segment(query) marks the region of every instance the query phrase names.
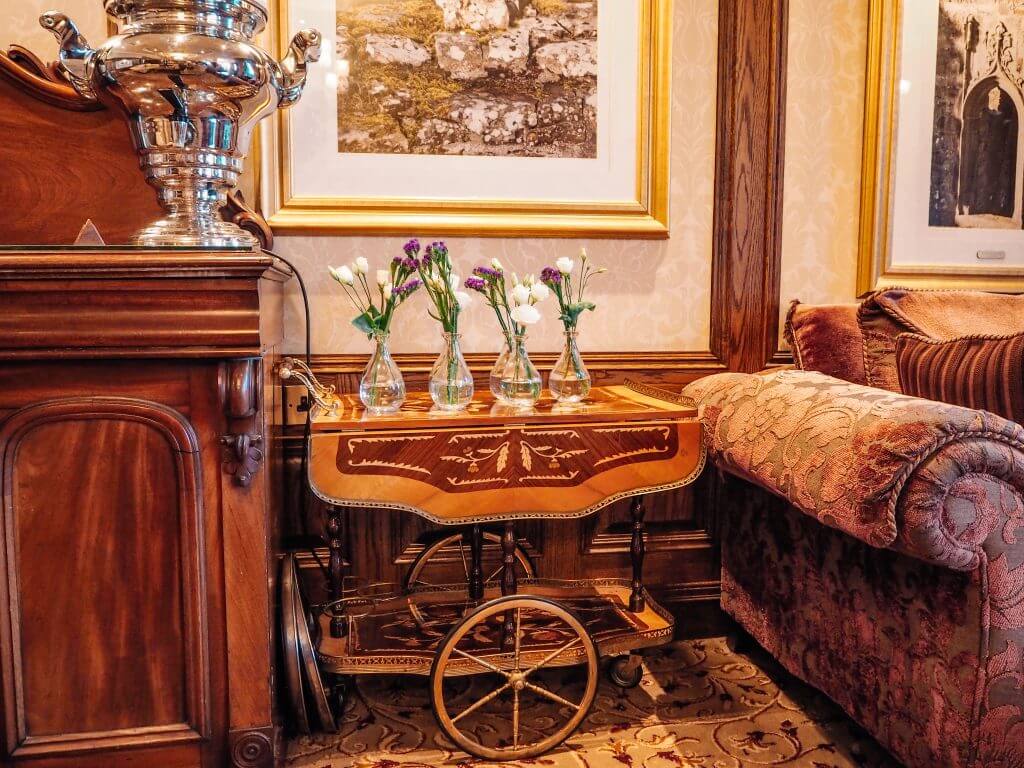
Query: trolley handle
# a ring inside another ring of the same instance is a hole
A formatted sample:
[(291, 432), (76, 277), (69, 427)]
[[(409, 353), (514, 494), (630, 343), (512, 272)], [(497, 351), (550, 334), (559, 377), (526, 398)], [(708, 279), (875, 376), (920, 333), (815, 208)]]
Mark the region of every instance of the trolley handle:
[(325, 411), (330, 412), (334, 411), (338, 404), (334, 396), (337, 388), (333, 385), (323, 385), (308, 366), (303, 361), (290, 357), (286, 357), (281, 360), (278, 367), (278, 376), (283, 381), (296, 380), (306, 387), (314, 404)]

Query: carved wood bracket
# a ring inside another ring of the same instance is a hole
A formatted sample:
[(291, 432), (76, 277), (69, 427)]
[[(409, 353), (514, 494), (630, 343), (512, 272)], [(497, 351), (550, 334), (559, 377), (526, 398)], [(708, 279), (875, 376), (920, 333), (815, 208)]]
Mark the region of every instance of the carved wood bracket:
[(227, 474), (232, 475), (236, 485), (246, 488), (250, 485), (264, 458), (263, 437), (259, 431), (259, 403), (261, 380), (259, 361), (256, 357), (228, 362), (222, 366), (220, 374), (221, 397), (228, 428), (226, 433), (219, 438), (223, 447), (222, 468)]

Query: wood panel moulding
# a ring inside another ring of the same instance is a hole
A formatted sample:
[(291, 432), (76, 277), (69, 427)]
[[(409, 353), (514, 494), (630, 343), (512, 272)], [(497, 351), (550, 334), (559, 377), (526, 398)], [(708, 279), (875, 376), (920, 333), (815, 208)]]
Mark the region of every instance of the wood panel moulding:
[[(0, 617), (5, 755), (19, 758), (198, 742), (210, 736), (211, 726), (203, 507), (197, 435), (182, 415), (158, 403), (130, 398), (88, 397), (49, 401), (15, 411), (0, 430), (0, 461), (4, 541), (0, 585), (8, 608)], [(95, 459), (113, 446), (131, 446), (133, 461), (99, 467)], [(151, 499), (145, 508), (126, 508), (117, 504), (124, 494)], [(128, 577), (148, 588), (132, 591), (116, 588)], [(159, 595), (161, 610), (145, 610), (145, 604)]]

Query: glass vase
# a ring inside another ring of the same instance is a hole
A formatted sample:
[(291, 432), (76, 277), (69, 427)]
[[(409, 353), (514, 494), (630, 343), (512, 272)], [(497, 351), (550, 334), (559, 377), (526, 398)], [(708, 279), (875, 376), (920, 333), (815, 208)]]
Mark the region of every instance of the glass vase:
[(489, 389), (493, 397), (500, 402), (504, 402), (504, 396), (501, 383), (507, 361), (512, 353), (512, 341), (510, 337), (506, 337), (504, 341), (504, 345), (489, 375)]
[(574, 329), (565, 332), (565, 342), (562, 352), (549, 376), (549, 388), (555, 400), (564, 403), (573, 403), (582, 401), (588, 396), (591, 389), (591, 378), (581, 358), (577, 343), (577, 333)]
[(519, 407), (531, 407), (539, 400), (542, 388), (541, 376), (527, 354), (525, 334), (516, 334), (502, 372), (499, 386), (501, 393), (500, 401), (504, 404)]
[(443, 333), (443, 348), (431, 371), (429, 386), (430, 395), (436, 407), (444, 411), (460, 411), (465, 409), (472, 400), (474, 392), (473, 378), (461, 351), (459, 333)]
[(389, 333), (383, 332), (374, 334), (375, 348), (367, 366), (360, 381), (359, 393), (361, 401), (368, 412), (375, 415), (387, 414), (397, 412), (407, 396), (402, 374), (391, 356), (389, 345)]

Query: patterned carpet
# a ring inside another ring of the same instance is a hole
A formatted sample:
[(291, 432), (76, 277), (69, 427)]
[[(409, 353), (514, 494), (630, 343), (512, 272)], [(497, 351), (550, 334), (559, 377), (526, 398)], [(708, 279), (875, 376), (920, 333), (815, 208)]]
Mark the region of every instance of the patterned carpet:
[[(552, 753), (520, 764), (550, 768), (744, 768), (756, 766), (784, 766), (796, 768), (899, 768), (898, 764), (824, 697), (790, 677), (758, 650), (748, 657), (731, 652), (723, 638), (681, 642), (649, 653), (645, 661), (646, 673), (640, 687), (626, 692), (603, 679), (593, 708), (580, 730)], [(317, 734), (292, 740), (286, 764), (293, 768), (427, 768), (431, 766), (484, 767), (490, 763), (473, 760), (450, 746), (433, 721), (424, 677), (360, 677), (347, 704), (338, 735)], [(571, 679), (572, 673), (560, 670), (559, 674)]]

